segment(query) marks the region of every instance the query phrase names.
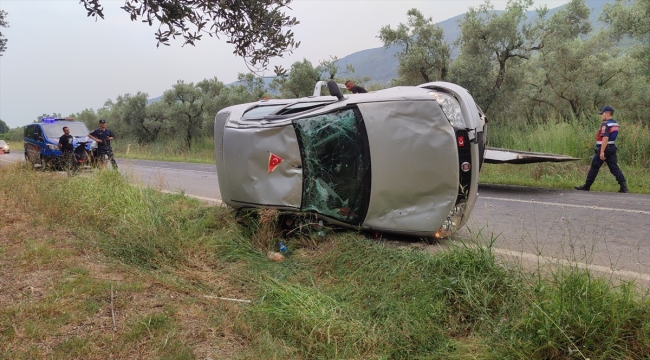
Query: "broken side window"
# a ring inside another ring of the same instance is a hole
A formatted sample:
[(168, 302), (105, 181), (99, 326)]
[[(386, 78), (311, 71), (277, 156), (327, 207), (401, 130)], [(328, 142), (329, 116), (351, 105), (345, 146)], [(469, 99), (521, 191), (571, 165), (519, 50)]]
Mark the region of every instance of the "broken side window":
[(370, 159), (366, 132), (359, 113), (353, 109), (346, 109), (338, 112), (299, 119), (293, 122), (299, 140), (303, 162), (303, 211), (313, 211), (350, 224), (361, 224), (366, 213), (370, 194)]

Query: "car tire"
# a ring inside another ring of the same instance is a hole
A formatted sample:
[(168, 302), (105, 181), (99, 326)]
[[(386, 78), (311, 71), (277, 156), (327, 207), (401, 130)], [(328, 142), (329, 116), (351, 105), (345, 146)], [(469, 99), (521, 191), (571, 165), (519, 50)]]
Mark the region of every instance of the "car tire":
[(35, 165), (31, 158), (29, 156), (27, 152), (25, 152), (24, 155), (26, 165), (31, 169), (34, 169), (34, 165)]
[(42, 156), (40, 158), (41, 170), (43, 171), (52, 170), (52, 162), (46, 158)]

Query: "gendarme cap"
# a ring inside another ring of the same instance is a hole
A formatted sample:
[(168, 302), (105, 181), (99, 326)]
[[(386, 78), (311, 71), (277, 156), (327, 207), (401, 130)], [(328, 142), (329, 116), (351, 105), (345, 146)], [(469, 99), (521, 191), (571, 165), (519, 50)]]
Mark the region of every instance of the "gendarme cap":
[(603, 114), (605, 112), (611, 112), (612, 114), (614, 113), (614, 109), (610, 106), (605, 106), (605, 108), (604, 106), (600, 112), (599, 110), (599, 114)]
[(106, 123), (105, 119), (101, 119), (100, 118), (99, 123)]

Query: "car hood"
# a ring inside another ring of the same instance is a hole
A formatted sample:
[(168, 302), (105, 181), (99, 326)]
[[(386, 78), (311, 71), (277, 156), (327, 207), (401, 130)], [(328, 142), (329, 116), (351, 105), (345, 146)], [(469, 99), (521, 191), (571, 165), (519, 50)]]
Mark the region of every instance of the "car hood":
[[(223, 200), (228, 204), (236, 208), (241, 208), (248, 204), (264, 205), (276, 207), (300, 208), (302, 197), (302, 165), (297, 138), (293, 126), (289, 125), (283, 126), (262, 128), (236, 129), (225, 127), (223, 137), (223, 157), (226, 185), (228, 190)], [(279, 164), (273, 168), (269, 166), (272, 161)]]
[(363, 226), (373, 229), (391, 231), (401, 231), (405, 229), (414, 234), (432, 234), (439, 229), (454, 206), (458, 192), (458, 153), (454, 131), (438, 105), (433, 101), (403, 101), (395, 102), (388, 101), (384, 102), (359, 104), (367, 131), (372, 164), (372, 181), (369, 207)]

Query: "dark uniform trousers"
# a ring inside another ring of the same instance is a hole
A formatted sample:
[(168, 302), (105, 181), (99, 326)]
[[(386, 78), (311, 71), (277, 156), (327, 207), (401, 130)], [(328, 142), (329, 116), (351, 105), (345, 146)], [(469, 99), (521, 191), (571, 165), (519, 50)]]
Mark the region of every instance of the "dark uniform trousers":
[(626, 180), (623, 174), (618, 165), (617, 156), (617, 148), (615, 144), (606, 145), (604, 153), (606, 158), (604, 161), (600, 159), (600, 148), (596, 148), (594, 157), (593, 157), (590, 169), (588, 173), (585, 185), (590, 186), (592, 185), (596, 178), (600, 169), (604, 162), (606, 162), (610, 171), (615, 177), (619, 184), (624, 184)]

